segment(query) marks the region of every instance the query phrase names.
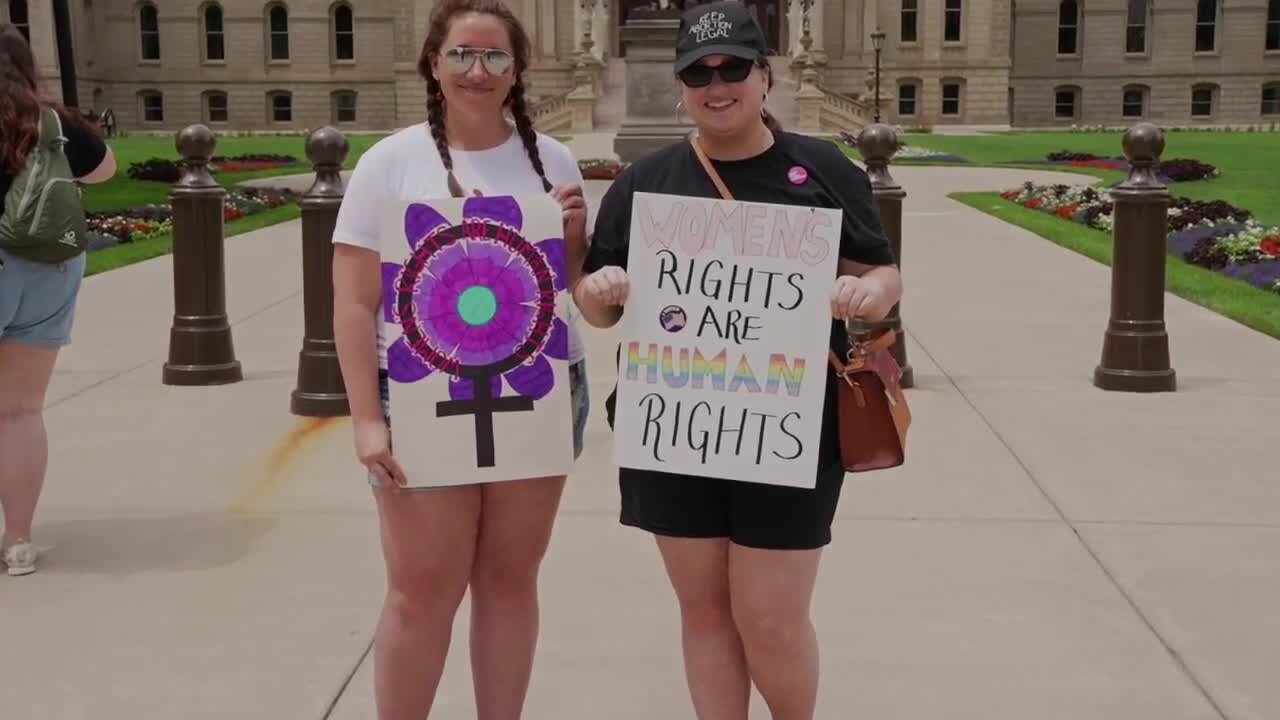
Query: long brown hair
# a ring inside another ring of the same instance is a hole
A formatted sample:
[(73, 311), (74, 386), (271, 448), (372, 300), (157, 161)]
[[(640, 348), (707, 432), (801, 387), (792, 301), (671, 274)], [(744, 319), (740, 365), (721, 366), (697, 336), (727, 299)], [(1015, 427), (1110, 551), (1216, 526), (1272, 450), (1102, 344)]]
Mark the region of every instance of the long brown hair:
[(433, 77), (431, 64), (441, 51), (454, 17), (469, 12), (491, 15), (499, 19), (507, 28), (514, 58), (513, 72), (515, 81), (508, 98), (509, 107), (525, 150), (536, 172), (541, 179), (545, 190), (549, 191), (552, 187), (546, 176), (537, 146), (537, 136), (528, 113), (523, 75), (530, 61), (530, 41), (527, 33), (518, 19), (501, 0), (443, 0), (433, 10), (418, 64), (419, 75), (426, 81), (428, 124), (443, 163), (447, 171), (450, 190), (456, 195), (463, 195), (462, 189), (455, 177), (445, 129), (445, 102), (439, 81)]
[(0, 24), (0, 169), (14, 176), (21, 171), (28, 154), (39, 138), (41, 108), (49, 107), (57, 111), (64, 123), (72, 123), (98, 135), (98, 129), (88, 123), (75, 111), (69, 110), (59, 103), (41, 98), (35, 70), (35, 61), (28, 43), (17, 27), (11, 24)]

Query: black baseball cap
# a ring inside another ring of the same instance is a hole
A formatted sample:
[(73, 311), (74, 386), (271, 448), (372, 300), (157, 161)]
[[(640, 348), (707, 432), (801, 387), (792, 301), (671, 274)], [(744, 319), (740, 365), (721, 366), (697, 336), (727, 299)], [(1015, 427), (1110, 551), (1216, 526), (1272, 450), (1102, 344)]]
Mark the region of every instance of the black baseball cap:
[(763, 33), (745, 4), (736, 0), (724, 0), (717, 2), (697, 5), (682, 13), (676, 44), (676, 55), (674, 71), (678, 73), (702, 58), (712, 55), (726, 55), (754, 61), (766, 56), (767, 49)]

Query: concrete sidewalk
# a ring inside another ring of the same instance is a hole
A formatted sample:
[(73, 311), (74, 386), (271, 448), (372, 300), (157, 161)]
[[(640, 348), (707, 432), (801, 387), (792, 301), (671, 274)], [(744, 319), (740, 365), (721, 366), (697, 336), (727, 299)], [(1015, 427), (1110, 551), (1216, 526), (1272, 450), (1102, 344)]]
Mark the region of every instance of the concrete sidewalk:
[[(918, 386), (909, 394), (916, 420), (906, 467), (848, 479), (814, 603), (824, 662), (819, 718), (1026, 720), (1272, 720), (1280, 716), (1280, 623), (1280, 482), (1267, 446), (1280, 415), (1280, 343), (1171, 296), (1166, 310), (1179, 392), (1145, 396), (1103, 393), (1090, 385), (1108, 315), (1109, 269), (944, 198), (953, 189), (1001, 189), (1029, 178), (1083, 181), (1079, 176), (970, 168), (894, 168), (907, 191), (904, 310)], [(74, 345), (63, 355), (47, 413), (54, 455), (35, 533), (48, 552), (36, 576), (0, 579), (0, 716), (7, 720), (151, 719), (369, 720), (374, 717), (368, 648), (384, 582), (374, 510), (351, 451), (349, 423), (303, 421), (288, 414), (303, 320), (297, 222), (228, 239), (229, 307), (245, 382), (216, 388), (170, 388), (159, 384), (172, 308), (171, 262), (165, 257), (86, 280)], [(542, 578), (543, 633), (526, 715), (531, 720), (693, 718), (682, 675), (677, 610), (651, 539), (617, 524), (617, 491), (602, 403), (612, 383), (611, 335), (589, 330), (593, 407), (587, 450), (571, 478)], [(433, 720), (473, 718), (464, 603)], [(758, 701), (752, 719), (769, 717)]]

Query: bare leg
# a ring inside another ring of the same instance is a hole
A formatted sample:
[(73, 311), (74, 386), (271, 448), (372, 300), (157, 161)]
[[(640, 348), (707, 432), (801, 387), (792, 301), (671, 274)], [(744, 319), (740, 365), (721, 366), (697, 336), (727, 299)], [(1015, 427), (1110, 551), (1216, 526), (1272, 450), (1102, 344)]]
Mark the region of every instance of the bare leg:
[(819, 671), (819, 657), (816, 633), (810, 617), (811, 602), (821, 550), (787, 551), (753, 549), (735, 545), (729, 551), (729, 573), (734, 619), (743, 640), (751, 678), (770, 708), (773, 720), (812, 720), (815, 712)]
[(478, 720), (515, 720), (520, 717), (529, 686), (539, 630), (538, 573), (550, 539), (565, 480), (564, 476), (486, 484), (483, 488), (481, 526), (471, 579), (471, 661)]
[(0, 340), (0, 459), (0, 501), (5, 519), (3, 539), (0, 547), (8, 547), (22, 541), (30, 541), (35, 512), (47, 469), (48, 445), (43, 413), (43, 406), (57, 356), (56, 350)]
[(687, 681), (698, 720), (747, 720), (750, 697), (750, 684), (742, 640), (735, 625), (730, 600), (729, 565), (729, 543), (727, 539), (689, 539), (658, 536), (657, 542), (680, 606), (683, 649)]
[(387, 568), (388, 590), (374, 638), (374, 681), (378, 720), (425, 720), (433, 703), (448, 653), (455, 614), (466, 589), (473, 559), (479, 520), (481, 495), (479, 486), (463, 486), (423, 492), (398, 492), (387, 489), (375, 490), (381, 520), (383, 553)]

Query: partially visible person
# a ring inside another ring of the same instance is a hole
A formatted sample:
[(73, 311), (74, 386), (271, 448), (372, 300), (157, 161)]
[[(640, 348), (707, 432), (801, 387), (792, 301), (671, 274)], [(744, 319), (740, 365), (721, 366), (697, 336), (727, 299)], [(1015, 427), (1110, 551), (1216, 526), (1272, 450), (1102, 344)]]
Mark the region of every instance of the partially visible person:
[(26, 171), (28, 178), (45, 179), (48, 168), (29, 168), (30, 161), (52, 133), (66, 139), (60, 151), (78, 183), (98, 183), (111, 179), (116, 170), (113, 154), (98, 134), (78, 113), (40, 98), (33, 56), (27, 41), (13, 24), (0, 25), (0, 198), (0, 226), (5, 226), (0, 241), (0, 504), (3, 508), (4, 526), (0, 555), (9, 575), (28, 575), (36, 570), (37, 551), (32, 543), (32, 526), (47, 467), (48, 443), (43, 414), (46, 393), (59, 350), (68, 343), (85, 264), (84, 239), (73, 234), (54, 248), (29, 246), (27, 232), (37, 231), (14, 222), (46, 212), (64, 212), (71, 202), (78, 208), (79, 198), (59, 182), (16, 182)]
[[(523, 74), (530, 61), (530, 39), (519, 21), (502, 0), (442, 0), (433, 8), (418, 66), (427, 90), (426, 119), (380, 141), (361, 157), (347, 186), (334, 234), (335, 340), (352, 411), (357, 458), (367, 467), (379, 518), (388, 586), (374, 638), (374, 693), (378, 720), (422, 720), (430, 715), (450, 644), (456, 611), (465, 594), (470, 593), (470, 651), (477, 720), (518, 720), (530, 681), (539, 630), (538, 577), (564, 487), (566, 476), (526, 478), (516, 471), (501, 482), (410, 489), (394, 451), (389, 429), (389, 351), (377, 320), (383, 297), (379, 229), (387, 211), (400, 203), (448, 196), (473, 198), (477, 207), (486, 205), (482, 196), (547, 193), (560, 205), (571, 283), (585, 256), (587, 212), (578, 165), (566, 145), (535, 131), (527, 108)], [(578, 329), (570, 323), (569, 352), (574, 454), (580, 453), (588, 406), (584, 348)], [(424, 443), (442, 455), (455, 451), (422, 432), (401, 442)]]
[[(827, 365), (825, 405), (819, 438), (805, 438), (818, 446), (819, 465), (813, 489), (626, 468), (620, 468), (621, 523), (653, 534), (679, 607), (687, 684), (698, 720), (747, 720), (752, 685), (759, 691), (775, 720), (813, 720), (819, 677), (819, 648), (810, 610), (823, 548), (832, 541), (831, 529), (845, 474), (839, 448), (835, 373)], [(773, 81), (763, 35), (746, 5), (732, 0), (694, 6), (683, 13), (675, 50), (674, 72), (682, 85), (682, 103), (697, 129), (694, 136), (643, 156), (620, 175), (601, 201), (592, 244), (574, 295), (585, 319), (596, 327), (611, 327), (621, 319), (631, 293), (627, 274), (633, 194), (640, 192), (718, 199), (717, 177), (735, 199), (745, 201), (842, 210), (838, 270), (830, 275), (831, 349), (843, 353), (848, 343), (845, 320), (882, 320), (902, 296), (902, 281), (875, 206), (868, 176), (829, 142), (782, 130), (764, 108)], [(611, 427), (616, 409), (616, 391), (605, 401)], [(699, 151), (708, 157), (709, 172), (700, 161)]]

